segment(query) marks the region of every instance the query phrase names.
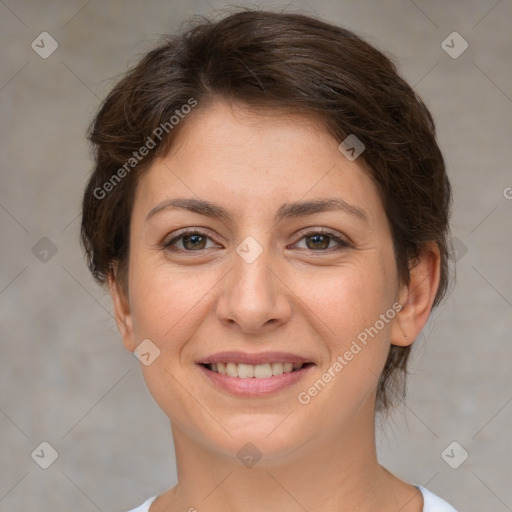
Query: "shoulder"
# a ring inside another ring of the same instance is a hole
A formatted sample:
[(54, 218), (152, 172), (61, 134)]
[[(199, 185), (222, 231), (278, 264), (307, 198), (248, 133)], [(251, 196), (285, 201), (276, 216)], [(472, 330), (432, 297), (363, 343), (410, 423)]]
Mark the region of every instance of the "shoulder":
[(156, 496), (153, 496), (144, 502), (144, 503), (137, 507), (127, 512), (149, 512), (149, 508), (150, 506), (156, 498)]
[(420, 486), (415, 486), (419, 488), (422, 493), (424, 501), (424, 505), (423, 512), (457, 512), (452, 506), (442, 499), (424, 487)]

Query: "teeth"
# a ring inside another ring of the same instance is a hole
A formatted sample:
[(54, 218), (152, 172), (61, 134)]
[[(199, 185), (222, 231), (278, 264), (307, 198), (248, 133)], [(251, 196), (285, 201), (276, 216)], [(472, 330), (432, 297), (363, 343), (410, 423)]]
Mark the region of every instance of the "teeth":
[(268, 363), (264, 364), (254, 365), (254, 377), (257, 378), (270, 378), (272, 375), (272, 369), (271, 364)]
[(240, 363), (239, 365), (238, 363), (238, 376), (241, 378), (250, 378), (254, 377), (254, 372), (255, 368), (253, 365), (245, 364)]
[(275, 375), (280, 375), (284, 372), (282, 363), (273, 363), (271, 364), (272, 370), (272, 374)]
[(234, 363), (227, 363), (226, 366), (226, 374), (231, 377), (237, 377), (238, 375), (238, 365)]
[(228, 362), (230, 363), (213, 363), (208, 366), (214, 372), (232, 377), (247, 378), (268, 378), (280, 375), (284, 373), (289, 373), (295, 370), (302, 368), (303, 364), (301, 363), (292, 363), (288, 362), (284, 363), (279, 362), (267, 363), (256, 365)]

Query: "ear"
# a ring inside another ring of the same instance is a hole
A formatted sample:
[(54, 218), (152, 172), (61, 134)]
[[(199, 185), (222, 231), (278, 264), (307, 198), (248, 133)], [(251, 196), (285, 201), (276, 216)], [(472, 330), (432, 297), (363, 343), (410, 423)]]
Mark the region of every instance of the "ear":
[(126, 349), (132, 352), (135, 350), (136, 346), (133, 330), (133, 325), (129, 301), (126, 292), (123, 291), (123, 287), (119, 285), (117, 278), (117, 270), (116, 267), (109, 276), (109, 289), (113, 304), (116, 324), (121, 335)]
[(427, 244), (410, 270), (410, 283), (401, 287), (398, 300), (403, 307), (397, 314), (392, 326), (391, 337), (391, 345), (406, 346), (411, 345), (427, 321), (431, 311), (440, 280), (440, 250), (435, 241)]

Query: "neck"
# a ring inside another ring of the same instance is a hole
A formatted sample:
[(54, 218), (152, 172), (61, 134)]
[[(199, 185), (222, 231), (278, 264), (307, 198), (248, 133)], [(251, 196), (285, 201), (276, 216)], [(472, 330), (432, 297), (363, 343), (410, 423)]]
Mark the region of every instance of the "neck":
[(361, 411), (361, 416), (342, 432), (334, 431), (318, 437), (300, 447), (291, 454), (272, 460), (263, 458), (250, 468), (245, 466), (235, 457), (226, 457), (198, 442), (176, 424), (172, 425), (178, 473), (178, 484), (162, 499), (157, 499), (150, 511), (199, 510), (208, 510), (212, 512), (258, 512), (262, 510), (283, 512), (303, 510), (329, 512), (367, 511), (401, 509), (405, 511), (422, 509), (404, 506), (406, 490), (410, 500), (412, 487), (397, 479), (378, 464), (376, 452), (373, 408)]

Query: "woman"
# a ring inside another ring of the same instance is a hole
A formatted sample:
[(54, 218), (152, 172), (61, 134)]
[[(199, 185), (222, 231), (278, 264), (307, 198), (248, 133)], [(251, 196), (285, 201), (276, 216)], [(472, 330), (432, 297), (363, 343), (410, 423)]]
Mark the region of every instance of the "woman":
[(151, 51), (111, 91), (93, 123), (90, 138), (95, 147), (96, 164), (83, 200), (82, 238), (94, 278), (110, 288), (117, 324), (127, 349), (137, 354), (149, 391), (170, 420), (177, 458), (178, 484), (134, 510), (156, 512), (181, 510), (414, 512), (453, 511), (452, 507), (423, 487), (404, 482), (378, 464), (375, 443), (375, 413), (389, 409), (403, 397), (407, 359), (411, 345), (448, 288), (448, 238), (451, 191), (429, 111), (383, 54), (349, 31), (306, 16), (246, 10), (214, 22), (202, 22)]

